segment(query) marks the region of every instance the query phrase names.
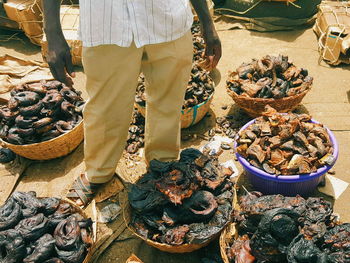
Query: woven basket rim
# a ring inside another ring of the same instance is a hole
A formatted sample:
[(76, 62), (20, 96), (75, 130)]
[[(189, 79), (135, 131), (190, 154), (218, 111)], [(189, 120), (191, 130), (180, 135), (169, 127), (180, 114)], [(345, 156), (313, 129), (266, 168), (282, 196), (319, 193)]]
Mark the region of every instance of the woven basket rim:
[(302, 92), (296, 94), (292, 96), (288, 96), (277, 99), (273, 98), (255, 98), (239, 95), (234, 91), (233, 91), (227, 87), (226, 88), (226, 89), (228, 93), (233, 99), (238, 98), (238, 99), (247, 100), (264, 103), (269, 103), (276, 102), (274, 103), (280, 102), (284, 102), (290, 100), (292, 100), (298, 97), (306, 95), (310, 90), (311, 90), (312, 86), (311, 84), (307, 89)]
[(54, 142), (60, 138), (61, 138), (64, 136), (68, 136), (71, 132), (76, 130), (76, 129), (80, 128), (81, 125), (83, 125), (83, 120), (81, 120), (74, 128), (69, 131), (58, 136), (52, 139), (45, 141), (37, 143), (30, 144), (18, 145), (7, 142), (4, 140), (0, 138), (0, 140), (4, 145), (8, 145), (16, 147), (21, 147), (26, 148), (40, 146), (47, 144), (53, 143)]
[[(228, 259), (226, 251), (227, 238), (227, 231), (233, 227), (231, 226), (235, 227), (235, 230), (237, 230), (236, 228), (236, 224), (235, 223), (230, 221), (221, 233), (219, 239), (219, 243), (221, 258), (223, 259), (224, 263), (230, 263)], [(234, 188), (234, 194), (235, 194), (233, 202), (233, 210), (240, 211), (240, 206), (238, 202), (238, 186), (235, 185)], [(233, 234), (238, 234), (238, 231), (234, 231), (236, 232)]]

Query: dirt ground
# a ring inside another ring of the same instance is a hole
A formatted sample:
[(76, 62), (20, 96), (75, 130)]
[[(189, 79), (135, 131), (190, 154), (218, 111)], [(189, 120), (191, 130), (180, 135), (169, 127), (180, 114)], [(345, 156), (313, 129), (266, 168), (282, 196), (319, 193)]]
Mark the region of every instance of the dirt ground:
[[(215, 124), (215, 117), (242, 113), (235, 105), (230, 97), (226, 94), (225, 83), (229, 71), (233, 70), (243, 62), (269, 54), (287, 54), (297, 65), (309, 70), (310, 75), (314, 77), (314, 84), (312, 89), (299, 107), (298, 111), (310, 113), (315, 119), (329, 127), (334, 133), (338, 141), (340, 148), (339, 158), (334, 168), (336, 177), (350, 183), (350, 174), (348, 163), (350, 156), (350, 105), (349, 66), (330, 67), (323, 63), (319, 64), (319, 55), (317, 49), (317, 39), (311, 29), (288, 32), (260, 33), (243, 30), (219, 30), (223, 48), (223, 56), (218, 66), (218, 70), (215, 74), (215, 78), (218, 83), (212, 105), (210, 114), (199, 124), (182, 132), (186, 134), (199, 135), (203, 134)], [(67, 175), (83, 169), (83, 153), (81, 144), (76, 151), (66, 157), (51, 161), (32, 163), (26, 171), (16, 189), (36, 189), (39, 195), (46, 193), (56, 196), (63, 196), (69, 182)], [(140, 240), (132, 236), (129, 230), (125, 230), (122, 234), (104, 253), (97, 262), (103, 263), (112, 262), (124, 262), (133, 252), (146, 263), (172, 263), (189, 262), (193, 263), (204, 262), (203, 258), (213, 258), (219, 256), (218, 243), (217, 239), (208, 247), (189, 254), (177, 255), (162, 252), (150, 247)], [(22, 35), (17, 35), (11, 40), (12, 33), (0, 30), (0, 55), (5, 53), (31, 59), (42, 60), (39, 47), (33, 45)], [(347, 189), (334, 203), (335, 212), (339, 213), (343, 221), (350, 222), (349, 204), (350, 194), (350, 188)], [(84, 92), (84, 86), (85, 78), (81, 68), (76, 68), (77, 74), (75, 81), (75, 87)], [(192, 146), (196, 147), (205, 143), (201, 138), (183, 143), (183, 147)], [(234, 159), (232, 152), (226, 152), (224, 159)], [(222, 106), (228, 106), (226, 110), (222, 110)], [(316, 191), (314, 195), (320, 195)]]

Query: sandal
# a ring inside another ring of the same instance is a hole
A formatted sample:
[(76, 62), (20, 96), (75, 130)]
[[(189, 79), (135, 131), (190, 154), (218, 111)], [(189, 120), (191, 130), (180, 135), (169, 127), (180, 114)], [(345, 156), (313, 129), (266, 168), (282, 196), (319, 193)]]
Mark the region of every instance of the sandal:
[[(89, 182), (88, 181), (85, 175), (86, 174), (80, 174), (80, 176), (75, 180), (68, 193), (66, 197), (75, 203), (79, 206), (85, 207), (91, 202), (95, 195), (97, 190), (102, 184), (97, 184)], [(82, 204), (78, 204), (78, 200), (80, 200)]]

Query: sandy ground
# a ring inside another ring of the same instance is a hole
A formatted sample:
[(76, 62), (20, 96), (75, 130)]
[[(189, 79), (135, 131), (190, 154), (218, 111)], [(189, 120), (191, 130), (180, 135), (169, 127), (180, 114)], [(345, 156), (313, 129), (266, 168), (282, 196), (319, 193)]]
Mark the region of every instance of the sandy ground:
[[(215, 79), (220, 82), (217, 86), (209, 117), (207, 117), (199, 124), (182, 132), (186, 134), (203, 134), (215, 124), (215, 117), (241, 113), (227, 94), (225, 88), (225, 81), (229, 71), (233, 70), (243, 62), (269, 54), (286, 54), (298, 65), (307, 69), (314, 78), (314, 86), (305, 98), (298, 111), (310, 113), (314, 118), (329, 127), (335, 134), (340, 147), (340, 153), (339, 158), (334, 168), (336, 177), (350, 183), (350, 172), (348, 168), (348, 161), (350, 157), (349, 139), (350, 131), (350, 115), (349, 66), (335, 67), (330, 67), (323, 63), (319, 64), (319, 55), (317, 51), (317, 41), (316, 37), (311, 29), (289, 32), (260, 33), (241, 30), (219, 31), (223, 47), (223, 56), (219, 64)], [(126, 229), (121, 236), (107, 249), (100, 259), (100, 263), (113, 262), (124, 262), (130, 254), (134, 253), (146, 263), (157, 263), (204, 262), (202, 258), (212, 258), (219, 253), (217, 240), (206, 248), (189, 254), (175, 255), (162, 252), (148, 246), (143, 242), (132, 236)], [(66, 157), (51, 161), (34, 163), (28, 168), (17, 189), (37, 189), (39, 194), (49, 192), (53, 195), (63, 195), (68, 182), (62, 179), (65, 175), (82, 168), (83, 155), (81, 145), (75, 152)], [(41, 60), (40, 48), (31, 44), (23, 36), (19, 35), (16, 40), (2, 41), (13, 34), (5, 31), (0, 31), (0, 55), (5, 53), (31, 59)], [(350, 221), (349, 205), (350, 187), (334, 203), (335, 212), (339, 213), (343, 221)], [(84, 86), (85, 78), (81, 68), (76, 68), (77, 74), (74, 86), (84, 92)], [(198, 139), (183, 143), (183, 147), (203, 145), (203, 140)], [(225, 153), (225, 159), (233, 158), (232, 152)], [(222, 110), (222, 106), (228, 106), (226, 110)], [(316, 190), (315, 195), (320, 195)]]

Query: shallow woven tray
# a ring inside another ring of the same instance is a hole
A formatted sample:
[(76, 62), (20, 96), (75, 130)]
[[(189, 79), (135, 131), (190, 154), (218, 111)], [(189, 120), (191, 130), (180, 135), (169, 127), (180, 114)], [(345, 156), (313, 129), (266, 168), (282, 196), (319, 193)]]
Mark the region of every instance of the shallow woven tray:
[(0, 139), (2, 146), (10, 149), (17, 154), (26, 158), (34, 160), (47, 160), (56, 158), (64, 156), (68, 154), (74, 150), (82, 141), (84, 137), (83, 125), (83, 121), (82, 121), (70, 131), (55, 138), (50, 140), (38, 143), (23, 145), (17, 145), (6, 142)]
[[(172, 253), (185, 253), (192, 252), (206, 246), (212, 241), (220, 235), (220, 233), (226, 226), (226, 225), (222, 227), (221, 231), (209, 238), (208, 240), (202, 243), (196, 244), (185, 244), (174, 246), (166, 244), (153, 241), (149, 239), (145, 239), (143, 236), (139, 235), (131, 224), (130, 225), (131, 219), (131, 207), (129, 204), (127, 195), (127, 191), (124, 191), (120, 196), (120, 201), (121, 205), (123, 208), (123, 214), (126, 225), (133, 233), (135, 235), (146, 242), (147, 244), (160, 250), (165, 252)], [(229, 223), (228, 221), (227, 224)]]
[(238, 238), (238, 232), (236, 228), (236, 224), (235, 223), (231, 223), (227, 225), (227, 226), (222, 232), (220, 236), (219, 242), (220, 248), (221, 257), (222, 257), (224, 263), (230, 263), (230, 262), (227, 255), (226, 250), (229, 246), (229, 242), (234, 239)]
[[(235, 223), (229, 223), (220, 234), (219, 243), (221, 256), (223, 260), (224, 263), (230, 263), (225, 249), (229, 247), (229, 242), (234, 239), (238, 238), (238, 232)], [(233, 203), (234, 210), (240, 210), (240, 205), (239, 207), (238, 200), (237, 191), (235, 191), (235, 197)], [(237, 190), (236, 187), (235, 190)]]
[[(208, 112), (213, 98), (213, 94), (211, 94), (207, 100), (195, 106), (182, 110), (181, 121), (181, 128), (187, 128), (198, 123), (200, 121), (201, 121)], [(135, 105), (138, 111), (141, 115), (145, 117), (146, 113), (146, 107), (142, 106), (137, 103), (135, 103)]]
[(300, 104), (302, 100), (305, 96), (310, 90), (311, 86), (306, 90), (293, 96), (284, 97), (280, 99), (266, 98), (253, 98), (239, 95), (235, 92), (231, 90), (227, 87), (227, 92), (233, 99), (237, 105), (245, 111), (252, 117), (260, 117), (265, 110), (265, 106), (268, 105), (277, 110), (277, 112), (284, 113), (292, 111)]

